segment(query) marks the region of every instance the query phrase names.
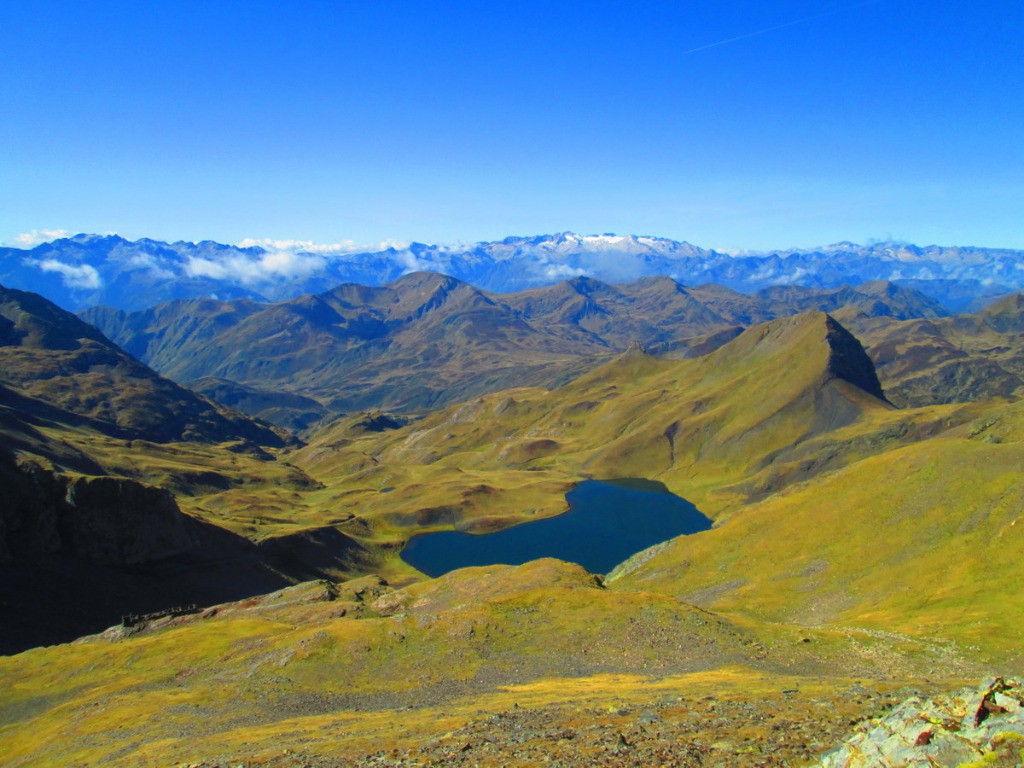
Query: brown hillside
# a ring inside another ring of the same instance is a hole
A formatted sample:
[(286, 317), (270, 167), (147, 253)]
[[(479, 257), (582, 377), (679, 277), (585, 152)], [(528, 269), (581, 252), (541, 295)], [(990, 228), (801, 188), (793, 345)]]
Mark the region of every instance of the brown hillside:
[(116, 436), (141, 438), (155, 441), (186, 440), (221, 441), (241, 438), (266, 445), (284, 445), (284, 438), (272, 430), (238, 414), (232, 414), (159, 375), (112, 344), (98, 330), (37, 295), (0, 287), (0, 317), (4, 320), (0, 333), (0, 384), (24, 396), (44, 402), (85, 419)]

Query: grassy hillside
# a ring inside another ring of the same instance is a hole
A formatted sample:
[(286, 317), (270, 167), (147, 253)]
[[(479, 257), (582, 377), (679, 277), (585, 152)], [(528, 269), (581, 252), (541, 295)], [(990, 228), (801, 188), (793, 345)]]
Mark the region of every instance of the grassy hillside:
[(681, 538), (650, 557), (644, 555), (622, 568), (616, 584), (653, 589), (717, 610), (774, 621), (795, 622), (814, 626), (853, 625), (925, 638), (955, 640), (985, 657), (1016, 665), (1024, 661), (1017, 630), (1024, 570), (1018, 555), (1024, 542), (1020, 517), (1024, 501), (1018, 475), (1024, 459), (1024, 410), (1020, 402), (994, 403), (980, 409), (980, 416), (928, 440), (891, 450), (786, 489), (758, 503), (745, 506), (717, 528), (699, 535)]
[[(69, 486), (99, 476), (173, 491), (179, 513), (244, 542), (244, 559), (163, 562), (148, 576), (197, 578), (217, 585), (244, 564), (282, 580), (328, 578), (201, 612), (118, 627), (76, 645), (32, 650), (0, 661), (0, 750), (10, 765), (227, 763), (293, 765), (440, 763), (533, 765), (547, 756), (599, 764), (801, 765), (829, 747), (855, 721), (879, 715), (907, 687), (931, 692), (993, 672), (1010, 671), (1023, 662), (1015, 625), (1021, 610), (1021, 467), (1024, 405), (1010, 398), (899, 410), (885, 398), (873, 365), (859, 342), (828, 314), (809, 312), (752, 327), (705, 357), (671, 360), (632, 350), (554, 390), (525, 387), (484, 395), (413, 420), (377, 412), (342, 418), (299, 449), (256, 447), (243, 441), (154, 441), (118, 438), (71, 412), (9, 389), (0, 409), (0, 429), (18, 445), (12, 470)], [(661, 481), (715, 519), (715, 528), (640, 553), (604, 579), (557, 560), (462, 570), (428, 581), (400, 560), (401, 545), (414, 533), (451, 527), (478, 532), (561, 512), (566, 490), (583, 478), (641, 477)], [(116, 574), (93, 568), (83, 587), (101, 594), (116, 585)], [(50, 571), (52, 594), (74, 574)], [(30, 579), (4, 582), (33, 595)]]
[[(715, 609), (761, 620), (888, 629), (922, 637), (944, 637), (979, 646), (992, 658), (1007, 659), (1015, 596), (1002, 609), (1000, 601), (1024, 575), (1000, 537), (1015, 535), (1018, 403), (997, 401), (899, 411), (878, 397), (878, 383), (860, 346), (827, 316), (812, 313), (753, 328), (706, 358), (673, 362), (633, 352), (555, 391), (516, 390), (484, 397), (396, 430), (367, 434), (341, 423), (297, 453), (296, 462), (326, 483), (325, 494), (347, 493), (371, 529), (400, 536), (410, 528), (479, 530), (558, 511), (562, 484), (584, 477), (642, 477), (660, 480), (718, 520), (713, 531), (680, 539), (625, 577), (623, 583), (706, 603)], [(985, 584), (993, 585), (991, 601), (980, 600), (976, 614), (962, 609)]]
[[(165, 619), (127, 639), (115, 633), (70, 647), (41, 649), (0, 661), (5, 693), (0, 711), (0, 740), (8, 766), (37, 766), (116, 762), (124, 766), (191, 763), (279, 765), (366, 765), (401, 760), (533, 765), (554, 751), (576, 765), (584, 759), (646, 762), (680, 752), (752, 766), (769, 757), (794, 765), (831, 745), (853, 719), (880, 710), (893, 690), (941, 662), (958, 675), (976, 672), (969, 663), (953, 662), (926, 647), (867, 635), (738, 625), (659, 593), (607, 589), (576, 566), (543, 559), (517, 568), (468, 569), (397, 592), (367, 578), (333, 587), (314, 583), (195, 616)], [(893, 674), (903, 677), (901, 683), (869, 682)], [(930, 690), (950, 684), (933, 679)]]
[(860, 322), (859, 333), (874, 361), (891, 399), (901, 406), (915, 406), (976, 400), (988, 397), (1019, 395), (1024, 388), (1024, 297), (1015, 293), (976, 313), (944, 318), (898, 322), (882, 319)]
[[(753, 328), (716, 352), (699, 359), (672, 361), (632, 352), (554, 391), (520, 389), (489, 395), (434, 414), (401, 429), (377, 433), (358, 433), (346, 420), (325, 431), (296, 454), (295, 462), (330, 485), (358, 493), (365, 510), (390, 504), (408, 482), (430, 495), (431, 505), (469, 509), (461, 497), (469, 487), (483, 483), (498, 490), (522, 484), (516, 477), (535, 478), (534, 484), (552, 479), (639, 477), (661, 480), (680, 494), (708, 504), (713, 496), (729, 496), (732, 484), (773, 477), (798, 462), (842, 461), (841, 453), (857, 446), (835, 450), (825, 435), (857, 422), (869, 432), (905, 418), (878, 396), (877, 380), (860, 382), (875, 389), (873, 395), (850, 380), (873, 376), (869, 361), (855, 340), (822, 313), (811, 313)], [(493, 493), (486, 501), (491, 510), (505, 510), (502, 493)], [(387, 486), (397, 489), (385, 498), (376, 493)], [(509, 498), (508, 508), (525, 506)], [(811, 473), (817, 468), (808, 464), (801, 471)]]
[(257, 444), (283, 446), (284, 436), (252, 420), (230, 412), (160, 376), (118, 348), (93, 327), (36, 294), (0, 288), (0, 385), (24, 397), (20, 407), (29, 409), (31, 400), (66, 411), (113, 436), (157, 441), (198, 439), (211, 440), (245, 439)]

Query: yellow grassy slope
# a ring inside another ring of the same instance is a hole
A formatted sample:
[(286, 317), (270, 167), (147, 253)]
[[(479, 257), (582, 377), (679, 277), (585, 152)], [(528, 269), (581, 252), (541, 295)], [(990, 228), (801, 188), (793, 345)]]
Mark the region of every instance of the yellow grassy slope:
[(764, 619), (821, 626), (844, 624), (905, 633), (918, 637), (950, 638), (979, 649), (982, 655), (1006, 663), (1021, 662), (1020, 617), (1024, 611), (1024, 484), (1020, 483), (1024, 459), (1024, 404), (995, 402), (982, 409), (983, 415), (937, 437), (869, 457), (735, 511), (720, 527), (698, 535), (681, 538), (616, 581), (624, 587), (660, 590), (717, 610)]
[[(527, 389), (503, 391), (432, 415), (399, 431), (357, 435), (346, 422), (322, 434), (297, 454), (294, 462), (352, 500), (370, 517), (416, 495), (428, 509), (446, 505), (467, 510), (467, 519), (486, 511), (469, 509), (466, 491), (482, 483), (495, 489), (485, 505), (495, 515), (519, 515), (524, 505), (515, 495), (516, 488), (543, 485), (545, 494), (560, 491), (566, 483), (590, 476), (608, 478), (635, 476), (662, 480), (674, 490), (700, 503), (723, 486), (745, 480), (810, 441), (822, 434), (891, 410), (887, 404), (840, 380), (829, 380), (826, 317), (821, 313), (811, 313), (753, 328), (710, 356), (694, 360), (669, 361), (631, 353), (554, 391)], [(556, 501), (528, 505), (543, 515), (561, 511)]]
[[(480, 398), (391, 433), (365, 434), (342, 422), (292, 458), (324, 487), (286, 491), (309, 517), (357, 514), (342, 530), (359, 530), (367, 541), (396, 544), (418, 529), (482, 526), (559, 511), (567, 486), (584, 475), (657, 477), (717, 516), (718, 528), (677, 540), (603, 589), (579, 569), (547, 560), (517, 568), (470, 569), (413, 585), (342, 615), (337, 602), (193, 621), (113, 644), (104, 641), (33, 651), (0, 662), (0, 747), (11, 765), (62, 765), (101, 761), (130, 765), (206, 759), (264, 757), (298, 745), (318, 755), (414, 743), (531, 696), (540, 704), (585, 694), (594, 703), (646, 695), (656, 675), (684, 688), (708, 684), (706, 670), (727, 669), (752, 684), (746, 695), (813, 678), (827, 689), (851, 684), (847, 677), (957, 676), (1014, 663), (1020, 653), (1014, 625), (1021, 612), (1020, 468), (1024, 449), (1024, 405), (992, 403), (901, 412), (826, 374), (820, 314), (756, 329), (707, 359), (673, 362), (632, 354), (553, 393), (528, 388)], [(394, 711), (409, 702), (425, 707), (398, 719)]]
[[(202, 761), (258, 764), (291, 750), (342, 757), (415, 744), (515, 706), (572, 705), (582, 728), (601, 719), (594, 706), (613, 712), (632, 700), (646, 707), (666, 695), (759, 697), (806, 687), (808, 697), (849, 688), (855, 679), (921, 674), (934, 668), (938, 657), (928, 647), (894, 648), (891, 640), (820, 632), (807, 644), (793, 630), (733, 623), (662, 594), (601, 588), (582, 568), (544, 559), (524, 566), (469, 569), (395, 592), (367, 595), (361, 603), (343, 584), (337, 601), (319, 602), (315, 585), (293, 588), (265, 601), (246, 601), (212, 617), (182, 617), (155, 631), (115, 642), (95, 638), (76, 645), (39, 649), (0, 660), (0, 752), (7, 767), (93, 764), (160, 765)], [(977, 670), (956, 666), (958, 676)]]

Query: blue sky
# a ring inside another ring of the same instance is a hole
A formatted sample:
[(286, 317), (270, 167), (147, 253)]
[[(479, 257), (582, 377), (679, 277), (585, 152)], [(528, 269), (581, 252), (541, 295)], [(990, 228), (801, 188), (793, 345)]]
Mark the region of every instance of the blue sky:
[(1017, 0), (963, 2), (892, 0), (608, 2), (342, 2), (40, 2), (4, 2), (0, 12), (0, 242), (34, 230), (117, 232), (125, 236), (238, 242), (246, 238), (372, 243), (390, 239), (449, 243), (561, 231), (653, 234), (720, 248), (776, 248), (879, 239), (1024, 248), (1024, 4)]

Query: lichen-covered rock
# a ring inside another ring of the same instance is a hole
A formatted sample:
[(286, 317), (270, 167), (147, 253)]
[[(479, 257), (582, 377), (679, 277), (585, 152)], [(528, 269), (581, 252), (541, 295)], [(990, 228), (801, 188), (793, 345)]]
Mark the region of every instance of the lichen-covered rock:
[(916, 766), (963, 766), (980, 761), (979, 765), (1021, 765), (1024, 745), (1024, 682), (1018, 679), (993, 678), (984, 682), (979, 688), (972, 688), (926, 700), (915, 697), (906, 700), (882, 719), (864, 724), (859, 732), (838, 748), (826, 754), (819, 764), (822, 768), (865, 768), (877, 766), (896, 768)]

